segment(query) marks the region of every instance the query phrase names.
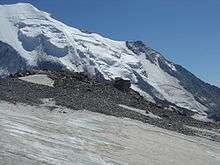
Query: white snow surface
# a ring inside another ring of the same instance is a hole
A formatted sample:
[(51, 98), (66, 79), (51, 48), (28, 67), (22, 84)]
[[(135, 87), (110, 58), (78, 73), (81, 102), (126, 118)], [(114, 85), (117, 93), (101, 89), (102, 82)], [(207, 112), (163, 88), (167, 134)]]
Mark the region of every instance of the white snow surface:
[(199, 114), (195, 114), (191, 117), (193, 118), (200, 121), (207, 122), (214, 122), (214, 120), (208, 118), (207, 115), (203, 114), (205, 115)]
[[(103, 75), (105, 79), (111, 79), (116, 77), (120, 77), (131, 80), (133, 88), (148, 99), (153, 102), (153, 98), (147, 92), (140, 88), (139, 83), (135, 74), (136, 73), (146, 82), (153, 86), (157, 92), (159, 92), (161, 99), (165, 99), (179, 106), (202, 113), (207, 110), (207, 108), (195, 100), (192, 94), (187, 91), (180, 85), (178, 80), (161, 69), (157, 63), (153, 63), (146, 59), (145, 55), (137, 55), (127, 48), (125, 41), (116, 41), (106, 38), (94, 33), (91, 34), (82, 32), (76, 28), (70, 27), (52, 18), (48, 13), (40, 11), (30, 4), (24, 3), (19, 3), (12, 5), (0, 5), (0, 40), (12, 46), (27, 62), (28, 66), (37, 66), (39, 61), (54, 61), (64, 66), (69, 70), (78, 72), (87, 71), (94, 73), (95, 68)], [(166, 64), (174, 71), (175, 67), (169, 63)], [(155, 60), (161, 56), (159, 54), (155, 56)]]
[[(123, 165), (132, 164), (167, 165), (173, 164), (184, 165), (193, 165), (197, 164), (202, 165), (219, 165), (220, 159), (220, 145), (218, 143), (201, 138), (187, 136), (162, 129), (136, 121), (124, 118), (118, 118), (101, 114), (90, 112), (84, 110), (76, 111), (57, 106), (51, 99), (45, 99), (43, 105), (39, 106), (32, 106), (20, 104), (12, 104), (0, 101), (0, 164), (9, 165), (15, 165), (20, 164), (24, 165), (47, 164), (60, 164), (64, 165), (79, 164), (87, 165), (91, 164), (104, 165), (109, 165), (118, 164)], [(54, 107), (52, 112), (50, 107)]]
[(119, 104), (119, 106), (125, 109), (140, 113), (141, 114), (142, 114), (151, 118), (160, 119), (161, 119), (161, 117), (156, 115), (151, 112), (147, 112), (146, 114), (146, 110), (143, 110), (128, 106), (127, 105)]
[(54, 87), (54, 81), (46, 75), (44, 74), (37, 74), (35, 75), (31, 75), (23, 77), (21, 77), (18, 79), (25, 81), (37, 84), (44, 85), (52, 87)]

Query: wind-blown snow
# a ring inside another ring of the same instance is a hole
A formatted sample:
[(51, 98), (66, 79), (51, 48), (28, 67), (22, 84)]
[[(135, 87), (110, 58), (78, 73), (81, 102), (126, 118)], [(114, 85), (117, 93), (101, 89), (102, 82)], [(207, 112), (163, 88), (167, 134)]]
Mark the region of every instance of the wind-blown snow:
[[(157, 97), (161, 99), (165, 99), (179, 106), (190, 109), (190, 110), (202, 112), (207, 110), (207, 108), (195, 100), (192, 94), (187, 91), (180, 85), (178, 80), (161, 69), (158, 63), (159, 53), (153, 56), (155, 63), (153, 63), (147, 59), (145, 54), (137, 55), (129, 49), (124, 41), (116, 41), (106, 38), (94, 33), (85, 33), (77, 29), (68, 26), (54, 19), (47, 13), (41, 11), (29, 4), (20, 3), (13, 5), (0, 5), (0, 40), (10, 45), (27, 61), (27, 65), (31, 67), (38, 66), (50, 67), (46, 62), (54, 63), (60, 67), (61, 66), (72, 71), (78, 71), (78, 72), (91, 70), (93, 68), (106, 79), (111, 79), (116, 77), (120, 77), (131, 80), (133, 89), (139, 92), (148, 99), (154, 103), (153, 97)], [(155, 93), (151, 94), (141, 86), (141, 81), (145, 82), (154, 89)], [(166, 62), (168, 66), (174, 71), (177, 69), (170, 63)]]
[(98, 164), (102, 165), (111, 164), (136, 164), (167, 165), (174, 164), (183, 165), (193, 165), (197, 164), (204, 165), (210, 164), (214, 165), (218, 165), (220, 161), (220, 144), (200, 138), (186, 136), (173, 132), (165, 130), (146, 124), (128, 119), (123, 119), (96, 113), (85, 111), (76, 111), (56, 106), (47, 98), (42, 105), (37, 107), (19, 104), (10, 104), (6, 102), (0, 102), (0, 164), (9, 165), (17, 165), (18, 163), (23, 165), (42, 164), (60, 164), (64, 165), (75, 164)]

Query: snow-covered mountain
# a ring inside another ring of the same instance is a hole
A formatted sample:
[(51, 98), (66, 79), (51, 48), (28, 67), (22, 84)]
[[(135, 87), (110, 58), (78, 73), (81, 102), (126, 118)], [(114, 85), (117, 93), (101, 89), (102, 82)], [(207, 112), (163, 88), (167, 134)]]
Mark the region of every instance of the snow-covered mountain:
[(206, 111), (220, 111), (220, 89), (203, 82), (181, 66), (173, 63), (167, 60), (159, 53), (144, 44), (140, 41), (133, 42), (119, 41), (115, 41), (101, 36), (97, 34), (84, 31), (68, 26), (54, 19), (47, 13), (39, 10), (30, 4), (22, 3), (12, 5), (0, 5), (0, 72), (1, 76), (7, 75), (21, 70), (34, 68), (43, 69), (67, 69), (71, 71), (86, 72), (97, 77), (108, 80), (116, 77), (120, 77), (131, 80), (133, 89), (139, 92), (149, 100), (153, 102), (159, 99), (173, 103), (178, 106), (202, 113)]

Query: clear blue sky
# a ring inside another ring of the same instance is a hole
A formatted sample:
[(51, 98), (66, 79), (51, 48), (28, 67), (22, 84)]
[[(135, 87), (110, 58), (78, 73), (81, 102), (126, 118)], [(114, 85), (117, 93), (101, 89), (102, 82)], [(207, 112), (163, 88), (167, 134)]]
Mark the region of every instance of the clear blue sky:
[(182, 65), (202, 79), (212, 84), (214, 84), (220, 87), (220, 0), (0, 0), (1, 4), (7, 3), (7, 4), (19, 2), (29, 2), (31, 3), (40, 9), (48, 12), (55, 16), (58, 19), (69, 25), (79, 28), (83, 28), (117, 40), (142, 40), (161, 53), (170, 60)]

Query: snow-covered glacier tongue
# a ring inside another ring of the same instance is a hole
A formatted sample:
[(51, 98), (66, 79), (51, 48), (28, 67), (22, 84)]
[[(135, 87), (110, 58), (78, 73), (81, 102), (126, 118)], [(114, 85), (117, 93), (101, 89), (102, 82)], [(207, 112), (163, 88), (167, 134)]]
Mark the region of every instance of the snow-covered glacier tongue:
[[(137, 91), (150, 101), (154, 102), (158, 100), (163, 100), (184, 108), (203, 114), (205, 111), (218, 110), (220, 106), (220, 89), (211, 86), (200, 81), (187, 71), (183, 69), (179, 66), (167, 60), (156, 51), (148, 47), (141, 42), (134, 42), (116, 41), (106, 38), (94, 33), (87, 33), (72, 27), (67, 26), (61, 22), (54, 19), (47, 13), (39, 10), (30, 4), (22, 3), (11, 5), (0, 5), (0, 47), (6, 43), (9, 49), (13, 49), (16, 53), (13, 54), (14, 58), (9, 52), (13, 50), (3, 52), (0, 48), (0, 59), (5, 59), (0, 61), (0, 74), (9, 74), (21, 70), (29, 68), (44, 69), (65, 69), (78, 72), (90, 72), (93, 76), (98, 75), (107, 80), (113, 79), (119, 77), (130, 80), (132, 84), (132, 88)], [(20, 62), (12, 70), (11, 67), (14, 59), (19, 59)], [(198, 91), (200, 86), (202, 91)], [(212, 96), (213, 92), (216, 95)]]

